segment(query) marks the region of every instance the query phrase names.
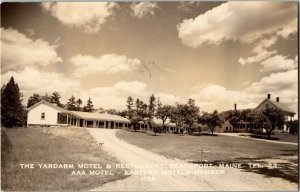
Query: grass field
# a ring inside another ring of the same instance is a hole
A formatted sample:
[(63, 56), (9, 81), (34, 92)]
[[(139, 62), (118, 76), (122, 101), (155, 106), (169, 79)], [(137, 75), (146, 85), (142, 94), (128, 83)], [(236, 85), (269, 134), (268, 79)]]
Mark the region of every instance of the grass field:
[(85, 129), (63, 128), (59, 128), (30, 128), (8, 129), (2, 129), (1, 134), (1, 147), (2, 151), (1, 156), (2, 163), (1, 178), (1, 190), (20, 191), (33, 190), (37, 191), (52, 190), (84, 190), (91, 189), (112, 181), (125, 178), (118, 170), (112, 169), (113, 176), (98, 175), (98, 176), (86, 174), (87, 175), (71, 175), (72, 169), (21, 169), (20, 163), (53, 163), (61, 163), (76, 164), (75, 169), (78, 163), (83, 163), (87, 164), (92, 163), (104, 165), (109, 164), (114, 165), (117, 161), (102, 150)]
[[(243, 164), (252, 163), (259, 163), (265, 165), (276, 162), (278, 168), (270, 168), (266, 167), (253, 169), (246, 166), (242, 167), (242, 171), (247, 172), (252, 172), (263, 175), (266, 177), (276, 177), (284, 179), (294, 183), (298, 183), (298, 146), (286, 144), (272, 143), (255, 139), (250, 139), (239, 137), (220, 135), (211, 136), (207, 135), (194, 136), (188, 135), (166, 134), (160, 134), (154, 137), (152, 133), (132, 132), (123, 130), (117, 131), (117, 137), (126, 141), (127, 142), (151, 151), (165, 156), (169, 158), (175, 158), (185, 160), (192, 163), (202, 163), (206, 162), (214, 165), (218, 165), (218, 163), (239, 163)], [(198, 150), (206, 150), (203, 154)]]
[[(242, 159), (262, 158), (269, 157), (276, 157), (280, 155), (298, 155), (298, 147), (293, 145), (288, 145), (272, 143), (257, 140), (228, 136), (217, 135), (213, 136), (205, 135), (196, 136), (171, 134), (160, 134), (157, 136), (152, 136), (151, 134), (139, 132), (132, 132), (122, 130), (116, 133), (118, 137), (130, 143), (171, 158), (176, 158), (184, 160), (197, 161), (201, 161), (205, 160), (210, 161), (231, 160)], [(200, 150), (205, 150), (209, 152), (204, 152), (202, 156)]]
[[(288, 133), (274, 133), (269, 140), (280, 141), (285, 142), (289, 142), (298, 143), (298, 137), (297, 135), (293, 135)], [(254, 135), (250, 135), (250, 137), (260, 139), (266, 139), (264, 140), (268, 139), (266, 135), (267, 134), (252, 134)]]

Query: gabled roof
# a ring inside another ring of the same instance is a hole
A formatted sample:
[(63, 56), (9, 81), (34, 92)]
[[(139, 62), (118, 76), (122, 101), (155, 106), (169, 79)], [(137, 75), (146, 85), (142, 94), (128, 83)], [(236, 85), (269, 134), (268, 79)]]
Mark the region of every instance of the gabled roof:
[(57, 106), (57, 105), (51, 103), (44, 100), (41, 100), (41, 101), (26, 109), (28, 110), (28, 111), (33, 109), (42, 104), (47, 105), (47, 106), (55, 109), (61, 112), (67, 112), (69, 111), (65, 109)]
[(84, 119), (102, 120), (117, 121), (124, 122), (129, 122), (127, 123), (131, 122), (127, 119), (117, 115), (107, 114), (98, 113), (94, 112), (95, 113), (89, 112), (73, 111), (68, 111), (69, 113)]
[(262, 104), (266, 101), (271, 103), (276, 106), (276, 107), (284, 112), (289, 113), (295, 115), (293, 114), (297, 114), (295, 112), (288, 107), (283, 103), (277, 102), (273, 100), (269, 99), (266, 98), (266, 99), (261, 102), (256, 108), (256, 109)]

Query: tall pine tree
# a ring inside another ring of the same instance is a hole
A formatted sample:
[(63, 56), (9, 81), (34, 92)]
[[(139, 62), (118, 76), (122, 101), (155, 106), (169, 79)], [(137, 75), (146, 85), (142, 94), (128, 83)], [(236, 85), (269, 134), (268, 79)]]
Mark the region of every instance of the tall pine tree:
[(76, 103), (75, 98), (72, 94), (71, 98), (69, 98), (69, 99), (66, 106), (68, 110), (75, 111), (76, 111), (77, 107), (76, 109)]
[(64, 108), (64, 106), (60, 101), (61, 96), (60, 96), (59, 92), (54, 91), (51, 96), (50, 98), (50, 102), (55, 104), (59, 107)]
[(93, 101), (89, 98), (87, 101), (87, 104), (88, 105), (84, 106), (83, 111), (88, 112), (93, 112), (94, 110), (92, 102)]
[(22, 102), (22, 93), (21, 95), (17, 82), (16, 84), (13, 77), (11, 77), (10, 81), (5, 85), (1, 88), (1, 117), (2, 125), (5, 127), (9, 128), (17, 126), (23, 126), (25, 123), (25, 112), (24, 107), (21, 102)]

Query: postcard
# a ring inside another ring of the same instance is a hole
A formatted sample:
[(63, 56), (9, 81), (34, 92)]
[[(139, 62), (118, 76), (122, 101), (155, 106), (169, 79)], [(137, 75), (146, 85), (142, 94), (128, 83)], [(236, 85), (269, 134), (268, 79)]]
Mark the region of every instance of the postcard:
[(299, 48), (298, 15), (299, 3), (295, 1), (105, 1), (101, 2), (3, 2), (1, 6), (1, 191), (222, 191), (298, 191), (298, 85), (298, 56)]

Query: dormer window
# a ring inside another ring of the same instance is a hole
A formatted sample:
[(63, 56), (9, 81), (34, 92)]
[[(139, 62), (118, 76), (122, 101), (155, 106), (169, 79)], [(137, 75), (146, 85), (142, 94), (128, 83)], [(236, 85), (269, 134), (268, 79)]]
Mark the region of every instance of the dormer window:
[(269, 104), (266, 104), (266, 108), (269, 108)]
[(45, 112), (41, 113), (41, 119), (44, 120), (45, 118), (45, 113), (43, 113)]

